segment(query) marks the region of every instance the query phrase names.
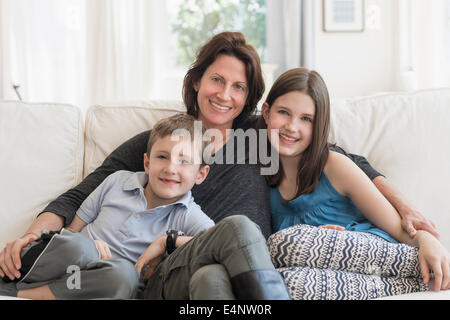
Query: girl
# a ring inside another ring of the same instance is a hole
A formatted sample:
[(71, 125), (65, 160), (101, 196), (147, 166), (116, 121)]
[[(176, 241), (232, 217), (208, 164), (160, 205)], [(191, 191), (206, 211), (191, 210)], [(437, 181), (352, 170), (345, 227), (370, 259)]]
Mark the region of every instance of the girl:
[[(399, 244), (392, 244), (398, 241), (413, 246), (420, 246), (418, 259), (413, 258), (414, 264), (419, 262), (424, 284), (429, 282), (429, 269), (434, 271), (434, 290), (450, 288), (450, 277), (449, 254), (436, 238), (424, 231), (419, 231), (413, 241), (401, 226), (401, 220), (396, 211), (358, 167), (346, 157), (331, 150), (328, 141), (330, 121), (330, 107), (328, 91), (322, 77), (316, 72), (301, 68), (288, 70), (276, 80), (263, 105), (260, 127), (267, 128), (269, 141), (280, 154), (280, 169), (276, 175), (266, 177), (271, 188), (270, 195), (273, 232), (296, 225), (303, 224), (341, 230), (364, 232), (373, 235), (368, 238), (382, 243), (378, 246), (392, 253), (392, 261), (403, 260), (404, 265), (403, 269), (414, 270), (411, 266), (411, 261), (405, 264), (405, 254), (396, 257), (396, 252), (415, 249)], [(328, 253), (337, 248), (344, 250), (340, 257), (344, 260), (354, 254), (353, 260), (341, 263), (310, 258), (316, 252), (309, 247), (308, 252), (302, 252), (306, 245), (288, 247), (287, 266), (291, 267), (295, 257), (305, 257), (301, 263), (317, 268), (330, 267), (334, 269), (355, 272), (355, 267), (360, 266), (358, 273), (367, 273), (367, 263), (361, 257), (361, 249), (348, 250), (349, 245), (336, 244), (335, 240), (359, 242), (356, 237), (361, 234), (351, 233), (345, 239), (335, 234), (331, 245), (325, 241), (319, 246), (327, 246)], [(292, 239), (292, 234), (301, 232), (304, 240), (307, 232), (314, 233), (315, 243), (322, 233), (325, 237), (337, 232), (308, 227), (298, 228), (298, 226), (281, 232), (285, 239)], [(408, 277), (421, 275), (415, 273), (399, 271), (393, 262), (388, 272), (382, 270), (381, 275), (391, 275)], [(276, 233), (269, 240), (269, 247), (278, 245), (278, 248), (271, 248), (272, 253), (280, 254), (279, 237)], [(386, 269), (387, 257), (372, 264), (372, 269)], [(335, 253), (327, 256), (333, 259), (339, 256)], [(292, 297), (296, 298), (296, 292), (291, 292)], [(390, 242), (389, 246), (385, 247), (386, 241)], [(367, 258), (371, 250), (366, 250)], [(415, 257), (414, 251), (408, 255)], [(396, 251), (392, 246), (400, 248)]]

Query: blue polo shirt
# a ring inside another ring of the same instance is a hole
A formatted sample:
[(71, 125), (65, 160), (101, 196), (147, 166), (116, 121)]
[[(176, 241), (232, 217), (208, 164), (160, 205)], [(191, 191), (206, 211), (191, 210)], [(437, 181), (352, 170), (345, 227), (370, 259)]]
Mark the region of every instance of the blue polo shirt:
[(121, 170), (114, 173), (107, 177), (86, 199), (76, 213), (79, 218), (88, 223), (80, 232), (95, 240), (102, 240), (108, 244), (113, 258), (125, 258), (134, 264), (140, 256), (155, 239), (166, 234), (167, 229), (174, 229), (182, 231), (189, 236), (193, 236), (215, 224), (201, 209), (200, 206), (195, 203), (190, 190), (176, 202), (147, 210), (147, 203), (144, 193), (144, 187), (148, 181), (148, 176), (143, 172), (133, 172)]

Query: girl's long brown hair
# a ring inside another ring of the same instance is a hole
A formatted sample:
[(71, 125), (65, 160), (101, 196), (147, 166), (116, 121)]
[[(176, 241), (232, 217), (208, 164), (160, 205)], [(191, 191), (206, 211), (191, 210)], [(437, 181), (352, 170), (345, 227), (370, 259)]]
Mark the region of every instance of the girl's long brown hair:
[[(319, 180), (328, 158), (329, 150), (328, 138), (329, 134), (330, 112), (330, 106), (328, 90), (321, 76), (315, 71), (311, 71), (305, 68), (296, 68), (283, 73), (274, 83), (267, 97), (266, 102), (269, 106), (269, 110), (277, 98), (292, 91), (299, 91), (308, 94), (314, 102), (315, 106), (315, 114), (313, 124), (313, 133), (311, 143), (303, 153), (298, 166), (296, 198), (302, 194), (307, 194), (312, 192), (316, 189)], [(281, 162), (277, 174), (265, 177), (271, 187), (278, 187), (284, 177), (284, 173)], [(263, 117), (259, 117), (258, 128), (267, 128)]]

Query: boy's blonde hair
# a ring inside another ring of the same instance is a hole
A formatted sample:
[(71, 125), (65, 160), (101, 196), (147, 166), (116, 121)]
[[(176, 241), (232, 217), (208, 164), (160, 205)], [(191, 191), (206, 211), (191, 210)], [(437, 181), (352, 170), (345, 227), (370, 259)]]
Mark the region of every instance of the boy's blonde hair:
[(181, 129), (185, 129), (190, 135), (192, 143), (197, 143), (200, 152), (201, 160), (201, 166), (207, 165), (203, 157), (203, 151), (206, 147), (208, 145), (208, 141), (204, 141), (203, 137), (206, 130), (202, 125), (201, 130), (200, 141), (194, 141), (196, 136), (195, 133), (196, 128), (195, 123), (196, 119), (192, 116), (187, 114), (180, 113), (170, 117), (159, 120), (154, 126), (151, 131), (147, 146), (147, 155), (150, 156), (151, 150), (153, 146), (157, 139), (167, 137), (165, 136), (171, 135), (177, 130)]

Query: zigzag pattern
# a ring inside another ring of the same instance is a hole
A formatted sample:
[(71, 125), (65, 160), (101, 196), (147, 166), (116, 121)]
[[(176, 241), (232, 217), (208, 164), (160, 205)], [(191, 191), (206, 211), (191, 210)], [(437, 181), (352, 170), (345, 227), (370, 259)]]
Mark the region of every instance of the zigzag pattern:
[(365, 274), (378, 274), (384, 276), (415, 277), (421, 277), (418, 259), (418, 249), (404, 244), (392, 243), (372, 234), (350, 231), (339, 231), (300, 224), (282, 230), (270, 236), (267, 242), (272, 261), (276, 268), (299, 266), (306, 266), (314, 268), (339, 270)]
[(296, 225), (280, 231), (270, 236), (267, 243), (274, 267), (280, 269), (292, 293), (303, 299), (327, 299), (331, 298), (370, 299), (390, 295), (426, 290), (427, 286), (422, 283), (421, 275), (418, 260), (418, 249), (404, 244), (392, 243), (372, 234), (352, 231), (339, 231), (314, 227), (309, 225)]
[(327, 269), (321, 269), (305, 267), (293, 267), (291, 268), (282, 268), (276, 269), (281, 273), (284, 278), (291, 296), (295, 300), (366, 300), (379, 298), (389, 296), (428, 290), (428, 286), (424, 284), (419, 278), (407, 277), (409, 278), (391, 277), (385, 277), (373, 275), (367, 275)]

